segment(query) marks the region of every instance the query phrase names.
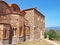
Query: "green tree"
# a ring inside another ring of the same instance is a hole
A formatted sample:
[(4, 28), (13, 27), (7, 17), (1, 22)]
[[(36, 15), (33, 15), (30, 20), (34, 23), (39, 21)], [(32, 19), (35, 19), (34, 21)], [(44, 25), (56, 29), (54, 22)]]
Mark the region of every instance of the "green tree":
[(44, 38), (47, 38), (48, 33), (46, 32), (48, 31), (44, 32)]
[(56, 38), (56, 31), (51, 29), (51, 30), (48, 31), (49, 39), (52, 40)]
[(60, 35), (57, 31), (56, 37), (57, 38), (55, 39), (60, 41)]

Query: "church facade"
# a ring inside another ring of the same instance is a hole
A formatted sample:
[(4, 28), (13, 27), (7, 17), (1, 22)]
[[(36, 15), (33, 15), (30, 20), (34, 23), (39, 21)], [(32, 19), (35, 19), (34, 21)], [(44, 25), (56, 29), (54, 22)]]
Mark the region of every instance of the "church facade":
[(0, 44), (13, 44), (22, 42), (31, 40), (40, 39), (44, 37), (45, 27), (45, 23), (44, 19), (45, 21), (45, 16), (39, 12), (39, 11), (34, 8), (32, 8), (24, 10), (20, 10), (19, 6), (16, 4), (10, 4), (10, 5), (3, 1), (0, 1)]

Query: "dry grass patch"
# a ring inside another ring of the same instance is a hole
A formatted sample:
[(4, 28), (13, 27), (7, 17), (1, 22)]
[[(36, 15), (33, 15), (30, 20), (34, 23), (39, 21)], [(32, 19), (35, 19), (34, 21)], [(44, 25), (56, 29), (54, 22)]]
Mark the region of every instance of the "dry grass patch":
[(44, 40), (36, 40), (34, 41), (29, 41), (19, 44), (15, 44), (18, 45), (54, 45)]

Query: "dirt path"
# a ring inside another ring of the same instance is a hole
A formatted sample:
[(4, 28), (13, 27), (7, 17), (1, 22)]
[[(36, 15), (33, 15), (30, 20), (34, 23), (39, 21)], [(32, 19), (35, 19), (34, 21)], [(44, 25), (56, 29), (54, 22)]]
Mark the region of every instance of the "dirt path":
[(60, 44), (57, 43), (49, 40), (47, 39), (43, 39), (46, 41), (53, 44), (54, 45), (60, 45)]

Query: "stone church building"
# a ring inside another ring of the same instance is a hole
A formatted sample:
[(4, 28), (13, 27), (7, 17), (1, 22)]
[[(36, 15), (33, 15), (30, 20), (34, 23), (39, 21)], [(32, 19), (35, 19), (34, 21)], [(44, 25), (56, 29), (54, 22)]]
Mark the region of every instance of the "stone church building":
[(0, 1), (0, 44), (13, 44), (22, 42), (32, 40), (39, 39), (44, 37), (45, 27), (45, 16), (38, 11), (37, 9), (33, 8), (28, 9), (24, 10), (20, 10), (19, 6), (16, 4), (8, 4), (4, 1)]

